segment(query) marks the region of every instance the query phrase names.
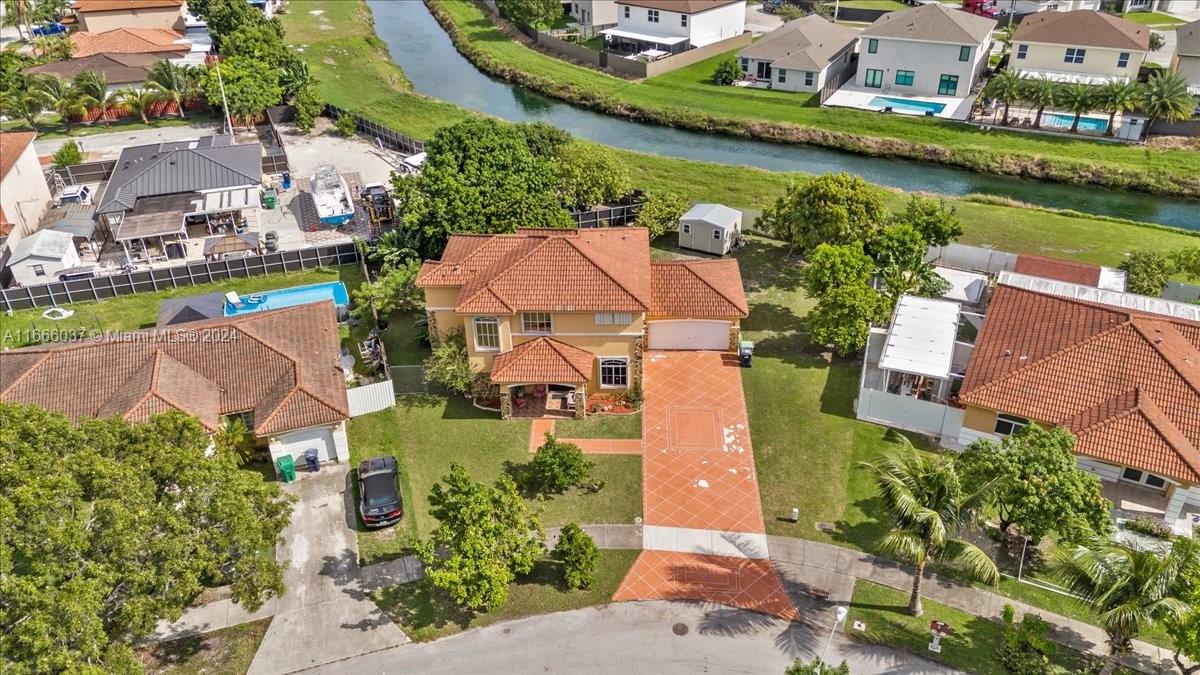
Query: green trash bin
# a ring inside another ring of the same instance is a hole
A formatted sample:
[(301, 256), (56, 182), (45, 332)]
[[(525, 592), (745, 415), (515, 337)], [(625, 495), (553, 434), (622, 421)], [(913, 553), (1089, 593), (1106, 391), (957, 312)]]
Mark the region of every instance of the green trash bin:
[(277, 459), (276, 464), (278, 471), (283, 482), (293, 482), (296, 478), (296, 470), (293, 456), (287, 455)]
[(266, 209), (269, 210), (275, 209), (277, 202), (277, 191), (273, 188), (269, 188), (264, 191), (263, 198), (263, 204)]

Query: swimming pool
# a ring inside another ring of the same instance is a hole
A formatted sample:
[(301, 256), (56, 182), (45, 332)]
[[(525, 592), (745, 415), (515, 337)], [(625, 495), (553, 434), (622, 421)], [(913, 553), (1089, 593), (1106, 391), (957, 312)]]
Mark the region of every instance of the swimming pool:
[(227, 296), (224, 306), (224, 316), (232, 316), (330, 300), (341, 310), (349, 305), (348, 292), (343, 282), (335, 281), (275, 290), (240, 296), (241, 305), (235, 306)]
[[(1062, 113), (1047, 112), (1042, 115), (1042, 126), (1045, 127), (1070, 129), (1074, 120), (1074, 115)], [(1108, 125), (1107, 119), (1102, 118), (1082, 116), (1080, 119), (1078, 129), (1082, 131), (1088, 131), (1100, 133), (1105, 131)]]
[(904, 99), (882, 96), (876, 96), (868, 102), (868, 105), (881, 108), (890, 107), (895, 110), (921, 113), (932, 112), (936, 115), (941, 113), (945, 108), (947, 104), (934, 102), (918, 100)]

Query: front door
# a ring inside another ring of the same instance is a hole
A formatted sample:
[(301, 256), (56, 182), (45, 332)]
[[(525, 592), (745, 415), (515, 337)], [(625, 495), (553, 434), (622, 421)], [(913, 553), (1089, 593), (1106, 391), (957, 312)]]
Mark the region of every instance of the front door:
[(756, 78), (760, 80), (771, 80), (771, 66), (770, 62), (757, 61), (757, 67)]

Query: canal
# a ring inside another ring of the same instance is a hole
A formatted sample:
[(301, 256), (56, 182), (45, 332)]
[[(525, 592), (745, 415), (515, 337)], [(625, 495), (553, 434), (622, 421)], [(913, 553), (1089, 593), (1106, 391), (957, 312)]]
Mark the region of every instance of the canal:
[(579, 108), (484, 75), (460, 54), (421, 1), (369, 0), (377, 33), (386, 42), (393, 60), (402, 67), (417, 92), (514, 122), (546, 122), (581, 137), (615, 147), (672, 157), (734, 165), (746, 165), (774, 171), (800, 171), (814, 174), (844, 171), (859, 175), (870, 182), (909, 191), (920, 191), (955, 196), (973, 194), (997, 195), (1033, 204), (1200, 230), (1200, 202), (1145, 194), (1031, 181), (977, 173), (898, 159), (874, 158), (808, 146), (777, 144), (640, 123)]

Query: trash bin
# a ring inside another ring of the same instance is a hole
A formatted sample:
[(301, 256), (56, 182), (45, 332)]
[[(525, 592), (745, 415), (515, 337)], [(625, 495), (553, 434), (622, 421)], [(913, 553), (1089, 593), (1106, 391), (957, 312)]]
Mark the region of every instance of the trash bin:
[(277, 191), (273, 188), (267, 188), (263, 194), (263, 205), (265, 209), (272, 210), (276, 207), (277, 201)]
[(304, 456), (308, 471), (313, 472), (317, 472), (320, 470), (320, 466), (318, 450), (315, 448), (305, 449)]
[(751, 341), (741, 341), (739, 349), (740, 365), (745, 368), (750, 368), (754, 349), (754, 343)]
[(293, 482), (296, 478), (296, 472), (294, 460), (291, 455), (286, 455), (276, 460), (276, 464), (280, 477), (283, 482)]
[(282, 174), (282, 188), (286, 191), (291, 189), (291, 175), (289, 171), (283, 171)]

